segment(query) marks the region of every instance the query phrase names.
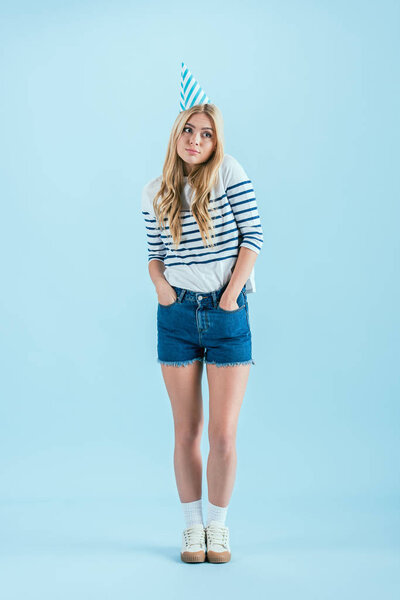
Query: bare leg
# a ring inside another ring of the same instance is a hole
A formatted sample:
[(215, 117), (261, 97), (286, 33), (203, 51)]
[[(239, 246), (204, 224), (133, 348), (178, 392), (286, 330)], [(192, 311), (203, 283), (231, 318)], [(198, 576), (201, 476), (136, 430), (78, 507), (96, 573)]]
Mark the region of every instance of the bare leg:
[(204, 422), (201, 380), (203, 369), (203, 363), (198, 360), (190, 364), (182, 366), (161, 365), (162, 373), (170, 400), (173, 414), (175, 435), (174, 462), (174, 469), (179, 496), (181, 502), (191, 502), (202, 498), (202, 473), (201, 438)]
[(237, 460), (236, 447), (236, 433), (239, 414), (247, 383), (251, 364), (222, 367), (211, 364), (207, 364), (207, 375), (209, 387), (209, 425), (208, 430), (210, 449), (207, 465), (208, 499), (213, 504), (224, 507), (229, 504), (235, 481)]

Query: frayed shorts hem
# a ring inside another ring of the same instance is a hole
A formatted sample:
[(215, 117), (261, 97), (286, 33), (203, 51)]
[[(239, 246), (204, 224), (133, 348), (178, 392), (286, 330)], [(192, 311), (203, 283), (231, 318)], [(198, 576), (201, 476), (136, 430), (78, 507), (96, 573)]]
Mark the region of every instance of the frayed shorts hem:
[(218, 363), (215, 361), (209, 361), (205, 360), (206, 364), (213, 364), (217, 366), (218, 367), (231, 366), (244, 365), (251, 364), (255, 365), (256, 364), (254, 360), (252, 359), (251, 359), (247, 361), (238, 362), (222, 363)]
[[(183, 366), (191, 364), (195, 361), (202, 361), (203, 363), (203, 357), (199, 357), (185, 361), (164, 361), (157, 359), (157, 363), (172, 366)], [(218, 367), (233, 366), (251, 364), (256, 365), (254, 358), (247, 361), (237, 362), (219, 363), (215, 361), (210, 361), (204, 360), (205, 364), (213, 364)]]
[(168, 366), (184, 366), (192, 363), (195, 361), (203, 361), (203, 357), (199, 357), (185, 361), (161, 361), (160, 359), (156, 359), (159, 364), (163, 364)]

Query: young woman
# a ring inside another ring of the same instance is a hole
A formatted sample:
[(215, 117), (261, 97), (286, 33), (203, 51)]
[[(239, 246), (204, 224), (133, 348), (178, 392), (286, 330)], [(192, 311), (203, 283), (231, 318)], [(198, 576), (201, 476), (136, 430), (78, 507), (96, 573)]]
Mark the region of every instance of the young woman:
[[(235, 443), (238, 418), (253, 358), (247, 292), (255, 292), (254, 264), (263, 244), (263, 233), (252, 183), (235, 157), (224, 154), (222, 115), (214, 104), (206, 103), (193, 106), (179, 114), (172, 128), (162, 175), (149, 182), (143, 189), (142, 208), (147, 232), (149, 271), (158, 298), (157, 319), (157, 341), (158, 359), (172, 408), (175, 433), (174, 466), (177, 486), (186, 522), (182, 537), (181, 559), (186, 562), (225, 562), (230, 561), (229, 530), (225, 523), (228, 507), (234, 484), (237, 460)], [(207, 465), (208, 499), (208, 519), (204, 528), (202, 512), (202, 462), (200, 446), (204, 421), (201, 384), (204, 361), (209, 389), (209, 418), (208, 433), (210, 448)]]

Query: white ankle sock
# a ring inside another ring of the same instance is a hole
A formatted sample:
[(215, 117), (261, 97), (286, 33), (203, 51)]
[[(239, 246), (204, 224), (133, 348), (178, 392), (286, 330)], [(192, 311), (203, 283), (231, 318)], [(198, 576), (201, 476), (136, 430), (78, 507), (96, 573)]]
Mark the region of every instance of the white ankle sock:
[(204, 525), (203, 521), (202, 506), (202, 499), (194, 501), (185, 503), (181, 503), (183, 508), (186, 525), (187, 528), (193, 525), (198, 524), (203, 524)]
[(224, 507), (220, 507), (215, 505), (208, 501), (207, 527), (210, 524), (211, 520), (215, 520), (225, 525), (226, 518), (227, 514), (228, 506)]

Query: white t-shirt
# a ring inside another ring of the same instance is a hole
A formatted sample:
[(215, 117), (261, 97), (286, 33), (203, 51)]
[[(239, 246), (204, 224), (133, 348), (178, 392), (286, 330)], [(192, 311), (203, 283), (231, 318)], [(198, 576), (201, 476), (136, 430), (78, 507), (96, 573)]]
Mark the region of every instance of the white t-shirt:
[[(259, 254), (263, 244), (263, 231), (260, 219), (253, 185), (240, 163), (231, 155), (225, 154), (219, 170), (219, 177), (210, 194), (210, 215), (214, 222), (215, 231), (214, 246), (204, 246), (198, 225), (191, 211), (191, 197), (193, 191), (185, 176), (181, 199), (181, 211), (182, 235), (179, 247), (174, 250), (172, 238), (169, 234), (168, 219), (165, 231), (158, 227), (153, 208), (153, 199), (161, 187), (162, 175), (144, 185), (142, 193), (142, 212), (145, 222), (147, 234), (148, 262), (152, 260), (161, 260), (165, 266), (164, 276), (170, 284), (193, 291), (206, 293), (220, 289), (229, 281), (235, 266), (240, 247), (244, 246)], [(256, 291), (254, 267), (246, 283), (246, 292), (251, 293)]]

